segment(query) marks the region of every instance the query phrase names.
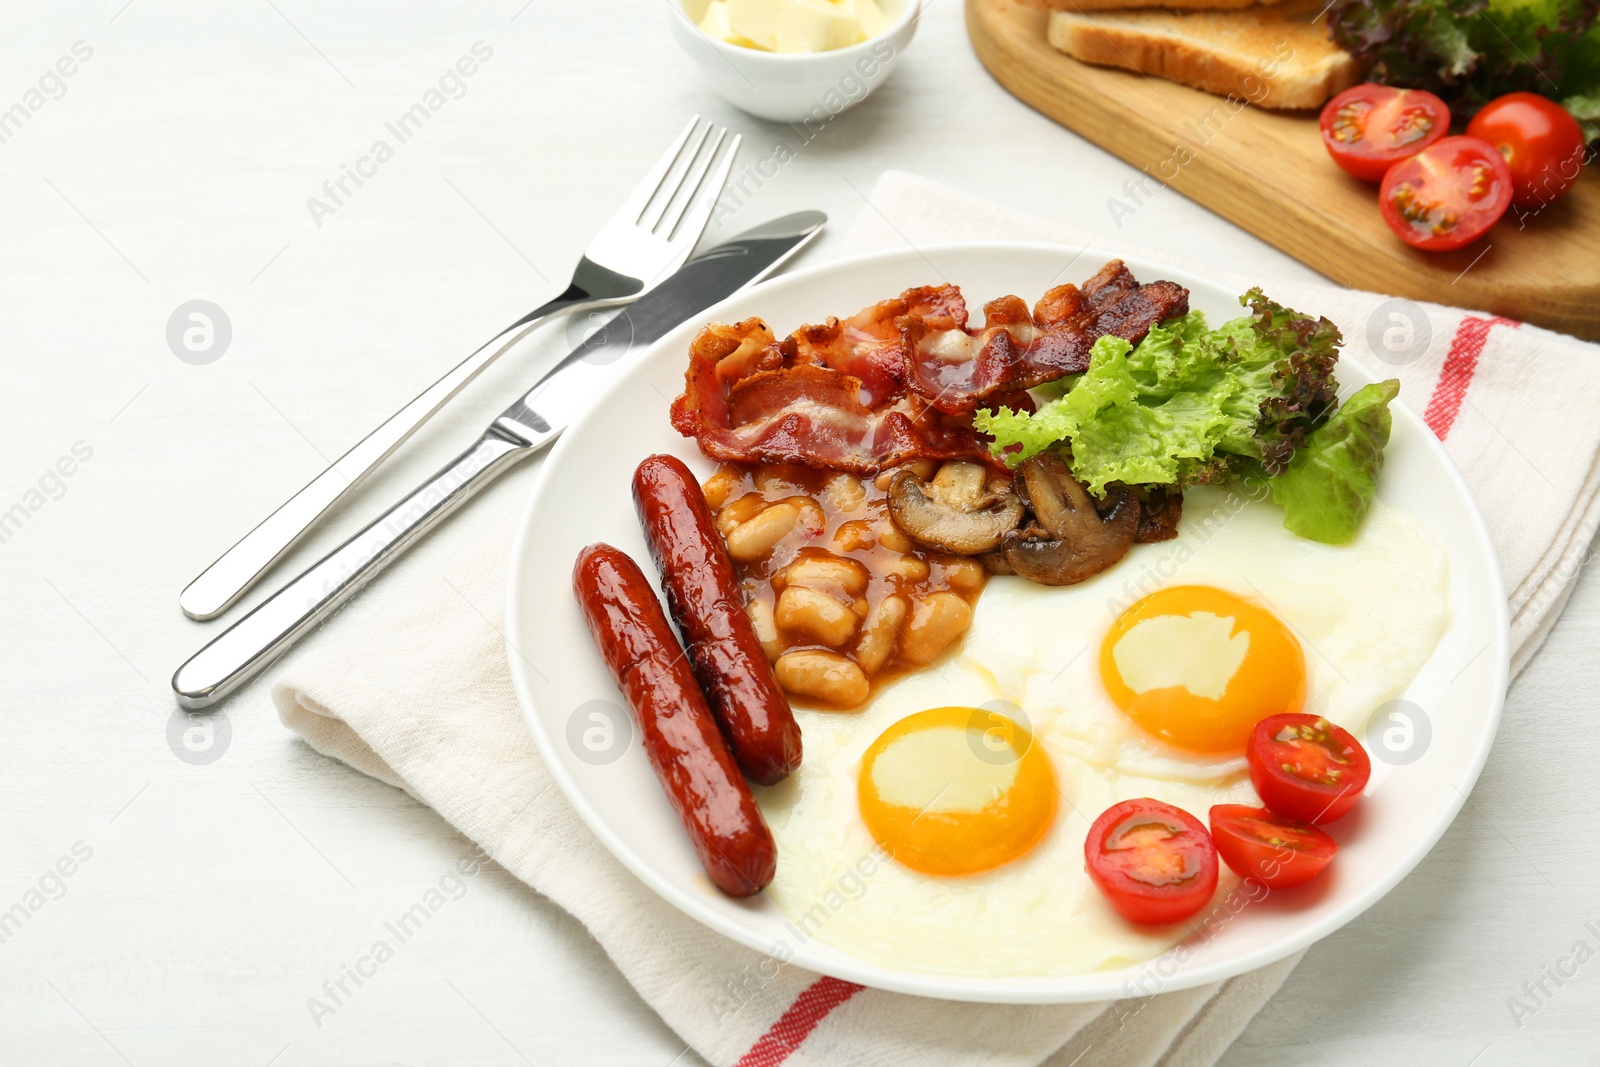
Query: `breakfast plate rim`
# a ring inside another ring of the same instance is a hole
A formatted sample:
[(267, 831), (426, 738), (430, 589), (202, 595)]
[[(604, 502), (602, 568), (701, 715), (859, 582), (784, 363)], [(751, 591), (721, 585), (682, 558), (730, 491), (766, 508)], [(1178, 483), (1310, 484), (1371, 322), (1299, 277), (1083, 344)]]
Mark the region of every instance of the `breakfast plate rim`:
[[(1133, 255), (1120, 255), (1095, 245), (1081, 248), (1047, 242), (945, 242), (841, 258), (785, 273), (721, 301), (629, 358), (627, 365), (574, 420), (543, 463), (516, 525), (509, 560), (505, 624), (507, 658), (519, 706), (554, 781), (587, 827), (619, 862), (654, 892), (705, 927), (763, 954), (773, 949), (772, 941), (740, 918), (743, 906), (666, 877), (594, 805), (562, 753), (563, 738), (537, 708), (529, 660), (518, 650), (530, 647), (518, 595), (536, 561), (529, 552), (554, 474), (569, 461), (585, 424), (600, 417), (638, 369), (660, 358), (664, 349), (685, 346), (685, 335), (701, 323), (717, 319), (726, 305), (748, 305), (753, 295), (800, 290), (834, 273), (899, 267), (916, 258), (927, 264), (1011, 253), (1094, 263), (1097, 256), (1126, 260), (1139, 275), (1158, 270), (1203, 281), (1214, 289), (1225, 288), (1196, 271)], [(1498, 729), (1510, 675), (1509, 609), (1495, 551), (1484, 518), (1457, 467), (1415, 410), (1398, 399), (1392, 404), (1395, 424), (1425, 449), (1465, 508), (1478, 558), (1476, 570), (1493, 617), (1487, 620), (1488, 642), (1481, 654), (1491, 666), (1482, 734), (1452, 778), (1454, 793), (1412, 839), (1403, 860), (1360, 889), (1340, 909), (1302, 924), (1290, 935), (1218, 961), (1183, 968), (1162, 982), (1160, 990), (1169, 992), (1225, 980), (1282, 959), (1321, 940), (1362, 914), (1398, 884), (1433, 848), (1465, 803), (1486, 761)], [(1130, 967), (1062, 976), (983, 977), (894, 969), (809, 941), (792, 948), (787, 963), (868, 986), (907, 994), (960, 1001), (1033, 1004), (1094, 1002), (1123, 996)], [(1358, 362), (1343, 363), (1363, 383), (1376, 377)]]

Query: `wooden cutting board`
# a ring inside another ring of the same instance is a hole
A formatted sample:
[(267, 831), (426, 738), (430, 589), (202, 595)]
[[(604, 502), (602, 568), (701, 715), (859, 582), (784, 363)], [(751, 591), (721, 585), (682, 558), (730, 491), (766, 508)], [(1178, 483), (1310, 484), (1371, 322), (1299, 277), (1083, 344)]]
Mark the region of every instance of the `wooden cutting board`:
[[(1375, 186), (1350, 178), (1335, 166), (1323, 147), (1314, 112), (1274, 112), (1248, 105), (1234, 112), (1222, 98), (1157, 78), (1080, 63), (1052, 48), (1045, 37), (1048, 12), (1005, 0), (966, 0), (967, 29), (978, 57), (1000, 84), (1021, 100), (1154, 177), (1144, 192), (1156, 191), (1155, 177), (1343, 285), (1502, 314), (1592, 340), (1600, 339), (1600, 179), (1589, 172), (1568, 195), (1520, 225), (1511, 212), (1483, 239), (1453, 253), (1423, 253), (1403, 244), (1381, 219)], [(1109, 213), (1113, 196), (1133, 211), (1137, 205), (1124, 189), (1107, 189)]]

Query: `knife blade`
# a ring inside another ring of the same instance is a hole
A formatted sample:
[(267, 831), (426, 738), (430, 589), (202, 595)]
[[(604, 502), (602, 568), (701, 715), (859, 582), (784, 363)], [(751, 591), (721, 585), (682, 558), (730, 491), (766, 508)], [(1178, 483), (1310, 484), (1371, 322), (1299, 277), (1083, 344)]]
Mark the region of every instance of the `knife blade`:
[(756, 227), (688, 262), (677, 274), (641, 300), (613, 316), (529, 391), (506, 409), (494, 423), (503, 432), (536, 447), (551, 441), (615, 374), (611, 365), (629, 350), (648, 345), (694, 315), (740, 289), (767, 276), (812, 239), (827, 220), (823, 212), (799, 212)]
[(571, 352), (492, 422), (477, 442), (398, 503), (249, 612), (179, 667), (170, 682), (180, 705), (192, 709), (206, 708), (233, 692), (277, 658), (426, 533), (512, 465), (536, 453), (553, 441), (587, 403), (647, 346), (698, 313), (778, 269), (817, 235), (827, 218), (819, 211), (799, 212), (756, 227), (690, 260), (675, 276), (613, 318)]

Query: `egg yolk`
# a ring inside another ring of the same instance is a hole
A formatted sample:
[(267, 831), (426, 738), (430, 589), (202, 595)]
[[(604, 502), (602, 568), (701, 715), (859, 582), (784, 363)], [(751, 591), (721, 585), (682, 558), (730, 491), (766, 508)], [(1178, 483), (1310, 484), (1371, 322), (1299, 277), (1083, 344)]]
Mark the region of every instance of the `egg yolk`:
[(1111, 700), (1146, 732), (1182, 748), (1205, 753), (1242, 752), (1254, 723), (1272, 714), (1302, 711), (1306, 695), (1306, 668), (1301, 644), (1281, 619), (1256, 603), (1212, 587), (1176, 585), (1141, 599), (1118, 617), (1101, 646), (1100, 671)]
[(999, 713), (971, 706), (928, 709), (900, 720), (879, 736), (864, 755), (858, 782), (858, 801), (863, 821), (876, 842), (898, 862), (929, 875), (960, 876), (988, 870), (1024, 855), (1040, 841), (1055, 817), (1058, 796), (1052, 763), (1024, 726)]

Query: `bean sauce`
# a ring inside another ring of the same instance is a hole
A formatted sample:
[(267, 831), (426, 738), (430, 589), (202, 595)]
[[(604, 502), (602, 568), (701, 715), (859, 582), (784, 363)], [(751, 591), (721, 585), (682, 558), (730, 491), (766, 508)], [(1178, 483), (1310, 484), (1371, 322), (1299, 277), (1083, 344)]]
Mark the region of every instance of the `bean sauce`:
[[(973, 609), (987, 577), (977, 560), (933, 551), (913, 543), (891, 520), (886, 503), (890, 471), (865, 481), (850, 474), (795, 466), (724, 464), (702, 487), (730, 554), (756, 632), (784, 690), (796, 701), (840, 709), (860, 707), (883, 682), (932, 662), (952, 648), (971, 623)], [(911, 464), (924, 477), (931, 477), (935, 463)]]

